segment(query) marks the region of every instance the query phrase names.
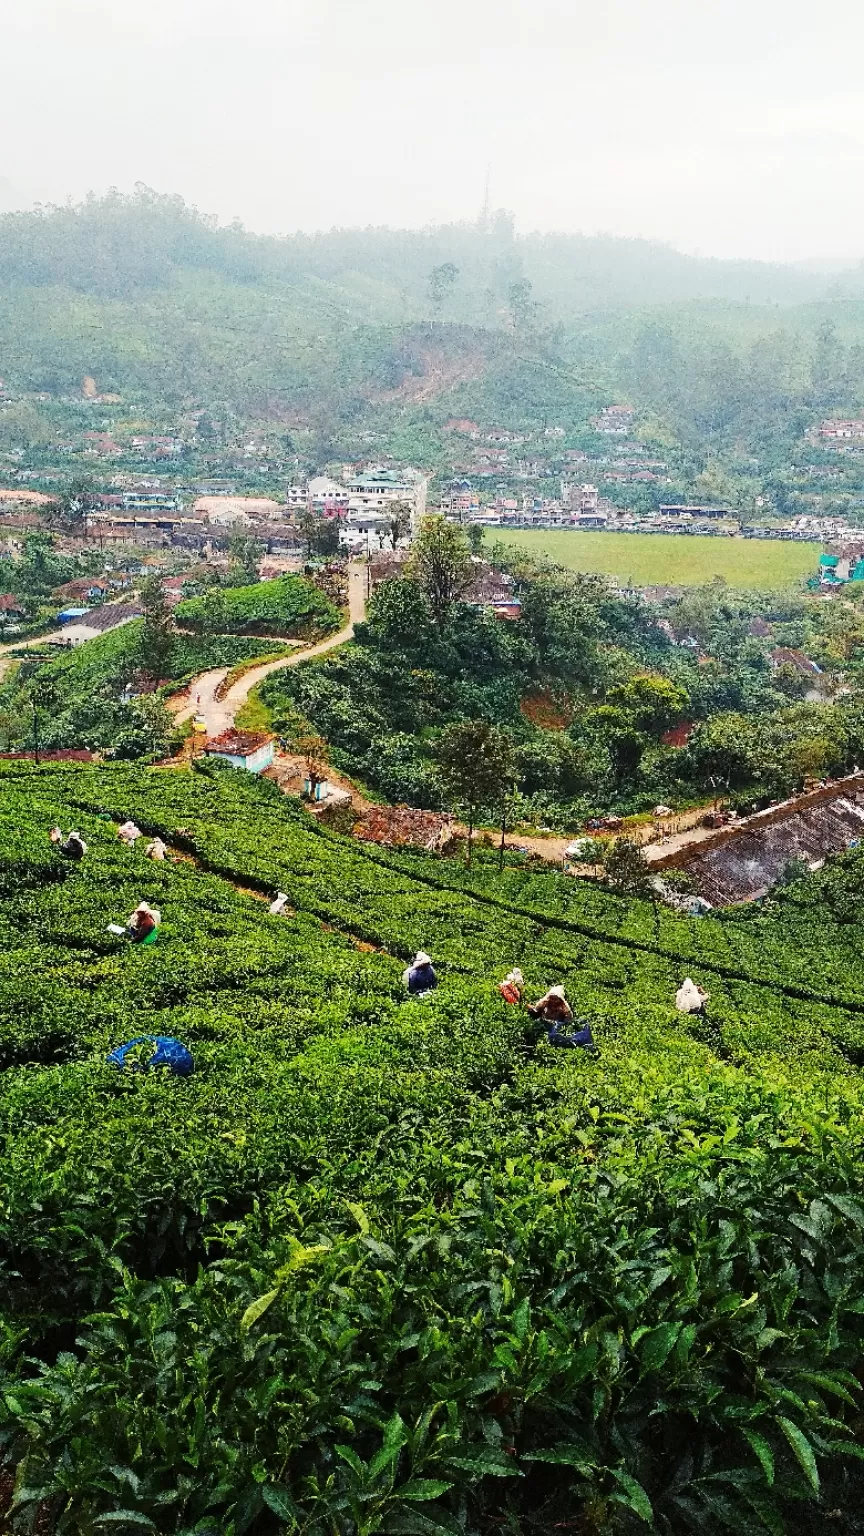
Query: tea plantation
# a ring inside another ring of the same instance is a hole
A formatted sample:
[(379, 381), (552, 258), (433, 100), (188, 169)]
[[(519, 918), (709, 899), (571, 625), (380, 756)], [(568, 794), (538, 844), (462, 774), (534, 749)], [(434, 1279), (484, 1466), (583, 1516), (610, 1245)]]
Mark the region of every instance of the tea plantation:
[[(37, 1531), (442, 1536), (492, 1532), (859, 1532), (864, 1501), (864, 1197), (862, 855), (849, 855), (768, 910), (696, 922), (528, 871), (498, 874), (350, 843), (322, 831), (271, 785), (227, 772), (9, 764), (0, 769), (0, 1523)], [(564, 981), (579, 1014), (590, 1015), (600, 1054), (554, 1051), (495, 990), (509, 966), (520, 963), (531, 990)], [(119, 1072), (105, 1060), (114, 1045), (143, 1033), (179, 1036), (196, 1056), (190, 1079)], [(144, 898), (161, 908), (164, 926), (153, 948), (132, 948), (106, 930)], [(434, 955), (441, 986), (428, 1002), (406, 1001), (400, 971), (418, 946)], [(173, 862), (155, 865), (117, 841), (116, 824), (129, 817), (170, 844)], [(673, 992), (688, 970), (711, 992), (706, 1021), (676, 1015)], [(64, 863), (46, 837), (53, 823), (81, 829), (90, 849), (83, 864)], [(288, 891), (289, 915), (270, 917), (265, 899)]]

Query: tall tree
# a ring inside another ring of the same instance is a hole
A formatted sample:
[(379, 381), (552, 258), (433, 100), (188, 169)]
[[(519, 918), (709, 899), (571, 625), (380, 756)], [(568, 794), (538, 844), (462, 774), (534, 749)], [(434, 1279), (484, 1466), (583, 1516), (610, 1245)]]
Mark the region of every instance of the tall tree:
[(442, 627), (453, 604), (470, 586), (474, 576), (470, 547), (462, 529), (448, 522), (441, 514), (429, 513), (424, 516), (413, 544), (407, 571), (423, 591), (437, 625)]
[(250, 585), (258, 582), (258, 568), (265, 549), (264, 544), (255, 537), (238, 533), (230, 537), (228, 547), (233, 564), (232, 580), (236, 580), (238, 585)]
[(100, 503), (100, 495), (90, 480), (83, 477), (76, 477), (58, 496), (52, 510), (53, 519), (62, 525), (72, 535), (87, 538), (89, 517)]
[(30, 695), (32, 710), (32, 724), (34, 761), (39, 762), (39, 734), (40, 712), (46, 716), (55, 716), (61, 710), (61, 700), (60, 691), (56, 680), (49, 675), (37, 676), (31, 688)]
[(433, 268), (430, 273), (428, 280), (429, 298), (435, 320), (440, 318), (446, 296), (451, 292), (459, 275), (459, 269), (451, 262), (446, 262)]
[(337, 519), (332, 517), (328, 518), (310, 509), (305, 509), (298, 515), (297, 524), (308, 556), (336, 554), (339, 546), (339, 527)]
[(537, 309), (537, 304), (531, 299), (532, 285), (528, 279), (522, 278), (509, 284), (507, 292), (507, 299), (513, 330), (518, 333), (529, 329)]
[(650, 874), (648, 863), (640, 846), (629, 838), (618, 838), (609, 847), (604, 860), (606, 879), (613, 889), (624, 895), (644, 895), (650, 892), (649, 878)]
[(157, 680), (168, 676), (172, 654), (175, 629), (172, 610), (159, 577), (153, 576), (143, 581), (140, 590), (140, 599), (144, 619), (140, 640), (141, 665)]
[(400, 541), (408, 536), (411, 530), (412, 522), (412, 508), (410, 502), (400, 499), (389, 503), (387, 509), (387, 526), (393, 550), (395, 550)]
[(202, 628), (204, 633), (211, 635), (225, 633), (227, 618), (227, 601), (224, 590), (220, 585), (212, 585), (205, 591), (202, 601)]
[(470, 863), (474, 824), (479, 808), (501, 811), (502, 828), (506, 817), (506, 798), (514, 783), (513, 747), (508, 735), (485, 720), (462, 720), (447, 726), (439, 738), (437, 754), (440, 777), (450, 804), (465, 815), (468, 826), (466, 862)]

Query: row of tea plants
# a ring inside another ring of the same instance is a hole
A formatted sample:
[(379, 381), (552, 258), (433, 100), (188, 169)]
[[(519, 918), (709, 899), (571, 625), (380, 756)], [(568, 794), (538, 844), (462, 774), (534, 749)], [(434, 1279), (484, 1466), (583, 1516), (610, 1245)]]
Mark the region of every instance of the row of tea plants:
[[(760, 972), (746, 922), (693, 923), (595, 893), (580, 895), (552, 877), (462, 877), (435, 859), (384, 854), (324, 833), (271, 785), (229, 772), (9, 764), (0, 771), (0, 1454), (16, 1475), (12, 1524), (64, 1531), (391, 1533), (458, 1536), (489, 1530), (715, 1532), (853, 1530), (862, 1490), (860, 1385), (864, 1331), (861, 1050), (864, 1026), (856, 995), (856, 860), (837, 866), (819, 886), (837, 921), (828, 933), (833, 966), (802, 982), (805, 905), (789, 900), (756, 919), (773, 960)], [(600, 1054), (555, 1051), (496, 991), (496, 981), (517, 962), (534, 990), (562, 980), (578, 1012), (591, 1017)], [(196, 1055), (190, 1080), (119, 1074), (104, 1059), (114, 1044), (141, 1033), (178, 1035)], [(158, 944), (135, 950), (106, 931), (144, 896), (164, 913)], [(708, 1019), (682, 1020), (671, 1001), (684, 964), (704, 954)], [(420, 944), (436, 958), (441, 986), (426, 1004), (404, 998), (400, 970)], [(162, 866), (119, 844), (115, 825), (129, 816), (166, 839), (175, 856)], [(64, 863), (46, 837), (53, 823), (80, 828), (90, 848), (83, 864)], [(270, 917), (265, 899), (279, 887), (290, 896), (287, 916)]]

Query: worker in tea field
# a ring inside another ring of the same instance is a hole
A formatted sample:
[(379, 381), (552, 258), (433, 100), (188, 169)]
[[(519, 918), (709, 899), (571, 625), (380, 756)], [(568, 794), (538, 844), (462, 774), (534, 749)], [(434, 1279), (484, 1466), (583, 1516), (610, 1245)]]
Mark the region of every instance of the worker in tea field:
[(702, 1015), (709, 995), (688, 976), (675, 994), (675, 1005), (677, 1010), (683, 1013), (691, 1015)]
[(524, 990), (524, 978), (520, 969), (514, 968), (508, 973), (500, 984), (498, 989), (501, 996), (508, 1004), (517, 1005), (521, 1003)]
[(527, 1010), (530, 1015), (539, 1019), (545, 1023), (559, 1026), (572, 1020), (573, 1016), (572, 1010), (566, 998), (564, 986), (557, 985), (552, 987), (539, 999), (534, 1004), (529, 1004)]
[(108, 1056), (106, 1060), (121, 1070), (144, 1071), (150, 1069), (165, 1069), (173, 1075), (184, 1077), (190, 1076), (194, 1069), (193, 1057), (187, 1048), (176, 1038), (153, 1035), (146, 1035), (132, 1040), (116, 1048)]
[(288, 901), (288, 894), (278, 890), (276, 896), (273, 901), (269, 904), (268, 911), (271, 915), (283, 915), (286, 905)]
[(55, 845), (62, 856), (77, 861), (82, 860), (87, 852), (87, 846), (78, 831), (71, 831), (65, 839), (60, 828), (55, 826), (49, 834), (51, 842)]
[(157, 837), (148, 843), (145, 849), (145, 856), (155, 861), (165, 861), (167, 854), (167, 847), (161, 838)]
[(403, 972), (403, 981), (410, 996), (417, 997), (426, 995), (437, 987), (438, 979), (430, 958), (424, 951), (420, 951), (415, 955), (414, 962)]
[(143, 834), (134, 822), (128, 820), (117, 828), (117, 834), (121, 841), (128, 847), (133, 847), (136, 842)]
[(128, 937), (133, 943), (140, 944), (147, 942), (154, 942), (161, 922), (161, 914), (158, 909), (150, 906), (146, 901), (142, 901), (127, 920), (126, 931)]
[(549, 989), (546, 994), (535, 1003), (528, 1006), (527, 1012), (549, 1026), (546, 1040), (553, 1046), (566, 1048), (593, 1047), (593, 1035), (589, 1024), (585, 1023), (582, 1028), (569, 1034), (563, 1026), (573, 1022), (573, 1012), (566, 998), (564, 986), (556, 985)]

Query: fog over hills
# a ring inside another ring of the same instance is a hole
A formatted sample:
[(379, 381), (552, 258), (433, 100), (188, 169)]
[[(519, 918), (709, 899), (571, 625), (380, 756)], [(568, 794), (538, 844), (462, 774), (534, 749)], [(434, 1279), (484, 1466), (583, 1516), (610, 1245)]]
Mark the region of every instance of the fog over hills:
[[(193, 269), (248, 283), (291, 284), (308, 277), (351, 290), (369, 285), (365, 298), (371, 311), (386, 288), (389, 319), (420, 318), (425, 314), (428, 276), (432, 267), (452, 261), (460, 271), (448, 297), (448, 319), (495, 324), (496, 305), (512, 282), (528, 278), (549, 320), (566, 319), (598, 305), (671, 303), (696, 299), (785, 304), (859, 295), (864, 289), (861, 265), (819, 260), (783, 264), (688, 255), (664, 244), (636, 238), (535, 232), (517, 235), (512, 215), (502, 211), (475, 222), (406, 230), (372, 227), (278, 237), (252, 234), (236, 224), (222, 226), (175, 196), (164, 196), (140, 187), (130, 197), (115, 193), (79, 204), (4, 214), (0, 219), (0, 283), (33, 286), (68, 286), (80, 292), (116, 297), (164, 285), (173, 274)], [(352, 306), (362, 315), (365, 295), (357, 291)], [(9, 186), (0, 179), (0, 205)]]
[(370, 410), (473, 413), (542, 421), (561, 415), (573, 421), (599, 400), (624, 392), (693, 442), (753, 437), (754, 423), (768, 419), (771, 432), (791, 430), (801, 411), (852, 408), (864, 390), (864, 268), (714, 259), (688, 255), (661, 243), (617, 237), (515, 232), (513, 216), (500, 210), (476, 221), (411, 230), (373, 227), (276, 237), (221, 223), (172, 196), (139, 186), (135, 192), (0, 216), (0, 375), (24, 391), (74, 392), (88, 374), (104, 389), (175, 407), (220, 401), (241, 413), (346, 425)]

